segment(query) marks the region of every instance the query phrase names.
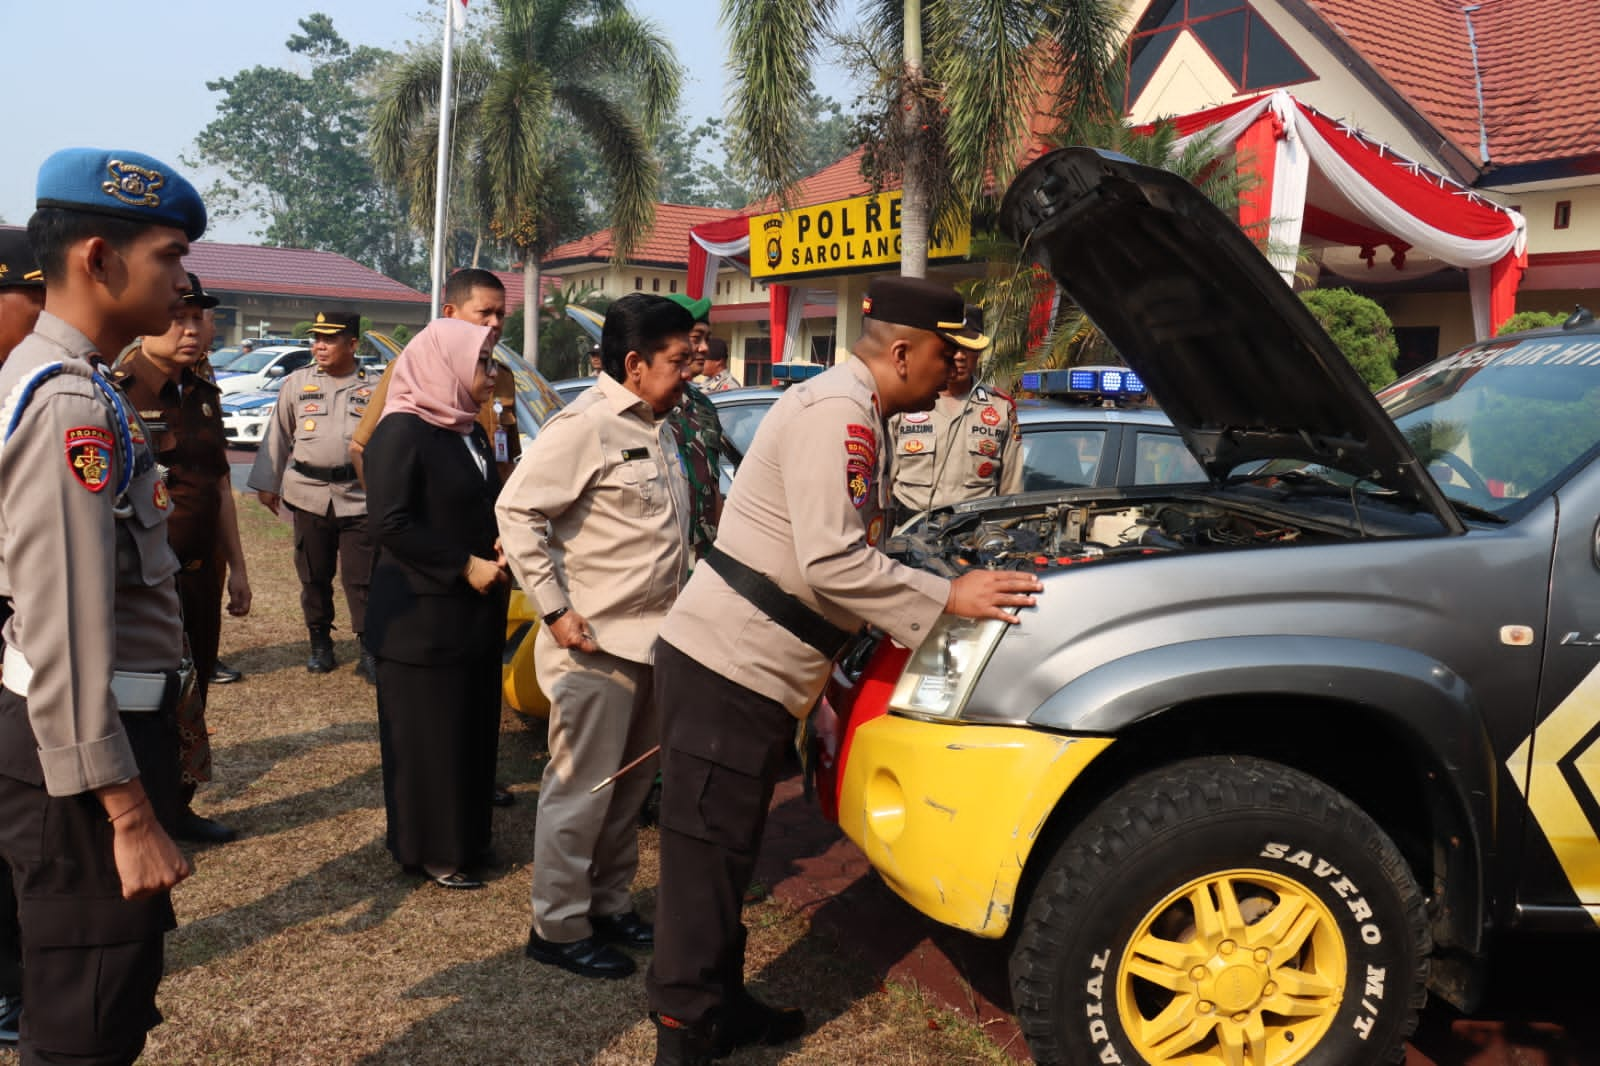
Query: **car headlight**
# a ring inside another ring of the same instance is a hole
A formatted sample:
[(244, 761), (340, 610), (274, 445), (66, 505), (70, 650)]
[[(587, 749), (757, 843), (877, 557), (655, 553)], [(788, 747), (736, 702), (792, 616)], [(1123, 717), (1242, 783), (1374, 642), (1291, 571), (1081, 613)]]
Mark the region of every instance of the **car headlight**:
[(996, 619), (974, 620), (948, 614), (942, 616), (928, 636), (911, 656), (890, 700), (890, 710), (911, 716), (950, 719), (959, 717), (981, 672), (1008, 624)]

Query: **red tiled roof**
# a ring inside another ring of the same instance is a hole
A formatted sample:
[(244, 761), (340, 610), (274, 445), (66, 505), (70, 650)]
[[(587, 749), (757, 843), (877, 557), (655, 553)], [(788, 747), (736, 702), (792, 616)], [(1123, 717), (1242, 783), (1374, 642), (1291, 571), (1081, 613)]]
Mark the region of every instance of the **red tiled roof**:
[[(861, 164), (865, 149), (859, 147), (835, 163), (803, 179), (796, 184), (791, 202), (795, 206), (810, 206), (867, 194), (872, 191), (870, 181), (861, 174)], [(777, 198), (768, 198), (749, 205), (742, 214), (764, 214), (780, 210)]]
[[(514, 313), (522, 307), (524, 302), (524, 277), (521, 271), (513, 271), (491, 270), (506, 288), (506, 311), (508, 315)], [(548, 274), (541, 272), (540, 279), (541, 288), (546, 296), (561, 290), (562, 282), (559, 276)]]
[[(1476, 0), (1478, 9), (1472, 16), (1478, 49), (1478, 71), (1483, 78), (1484, 117), (1490, 165), (1506, 166), (1600, 155), (1600, 80), (1590, 76), (1593, 64), (1584, 62), (1583, 30), (1571, 0)], [(1404, 32), (1397, 32), (1394, 0), (1308, 0), (1309, 4), (1458, 149), (1482, 167), (1476, 80), (1463, 5), (1455, 0), (1409, 0), (1404, 6)]]
[(185, 260), (187, 268), (199, 276), (208, 291), (282, 294), (336, 300), (360, 300), (405, 303), (427, 303), (430, 297), (334, 252), (210, 242), (196, 242)]
[[(739, 215), (736, 210), (663, 203), (656, 203), (654, 226), (629, 257), (629, 262), (680, 267), (686, 267), (689, 231), (694, 226)], [(608, 228), (554, 248), (545, 258), (545, 265), (556, 266), (579, 262), (610, 260), (615, 248), (612, 229)]]

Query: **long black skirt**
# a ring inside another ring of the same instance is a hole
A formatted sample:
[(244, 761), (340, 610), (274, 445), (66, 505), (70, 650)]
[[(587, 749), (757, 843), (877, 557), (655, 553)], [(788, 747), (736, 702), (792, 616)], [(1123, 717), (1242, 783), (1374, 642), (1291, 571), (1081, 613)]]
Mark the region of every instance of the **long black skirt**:
[(404, 866), (434, 865), (461, 869), (478, 863), (489, 850), (501, 704), (501, 668), (499, 656), (479, 656), (467, 662), (425, 667), (378, 659), (377, 695), (388, 847), (395, 860)]

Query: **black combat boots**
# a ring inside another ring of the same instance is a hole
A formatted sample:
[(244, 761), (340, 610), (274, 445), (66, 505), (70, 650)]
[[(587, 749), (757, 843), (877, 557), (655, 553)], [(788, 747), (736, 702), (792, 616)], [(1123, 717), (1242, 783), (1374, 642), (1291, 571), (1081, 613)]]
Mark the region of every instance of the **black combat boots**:
[(316, 674), (332, 672), (336, 667), (336, 663), (330, 629), (326, 627), (309, 627), (310, 653), (306, 666), (307, 672)]
[(712, 1059), (712, 1042), (708, 1026), (703, 1024), (691, 1025), (651, 1012), (651, 1018), (655, 1025), (657, 1037), (654, 1066), (710, 1066)]

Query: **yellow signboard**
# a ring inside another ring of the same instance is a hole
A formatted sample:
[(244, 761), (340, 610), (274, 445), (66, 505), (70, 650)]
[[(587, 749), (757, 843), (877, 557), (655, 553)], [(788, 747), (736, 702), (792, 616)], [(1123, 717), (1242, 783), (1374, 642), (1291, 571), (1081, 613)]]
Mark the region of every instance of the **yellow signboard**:
[[(901, 257), (901, 191), (891, 191), (749, 218), (751, 277), (764, 279), (831, 274), (898, 264)], [(970, 251), (970, 224), (964, 222), (957, 233), (930, 241), (929, 260), (966, 257)]]

